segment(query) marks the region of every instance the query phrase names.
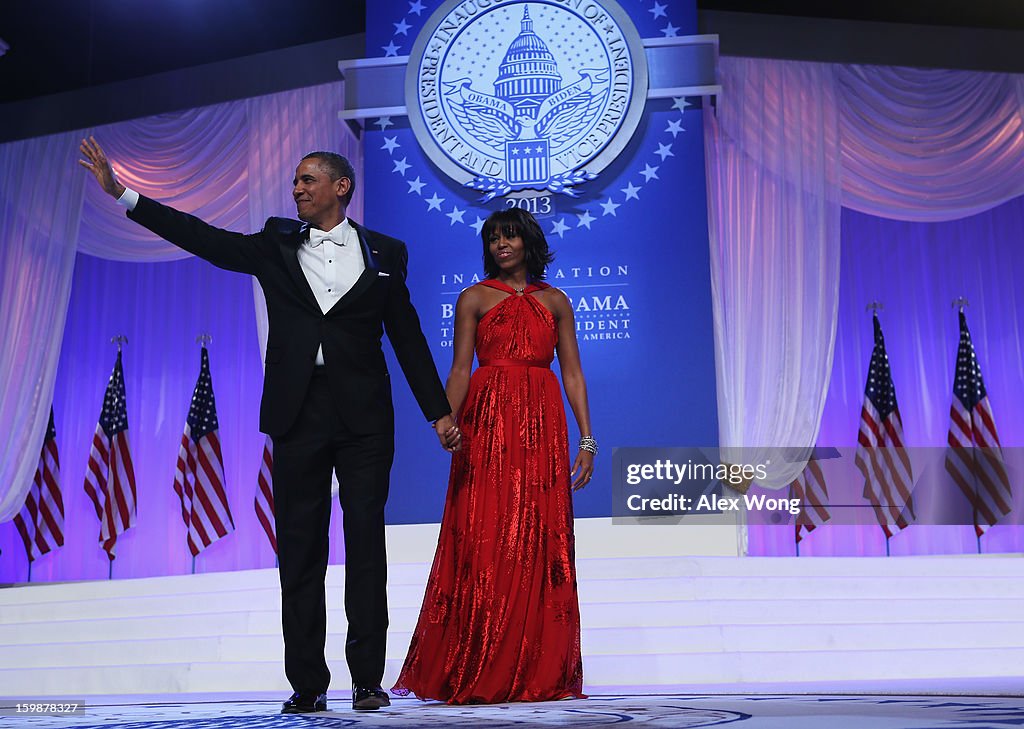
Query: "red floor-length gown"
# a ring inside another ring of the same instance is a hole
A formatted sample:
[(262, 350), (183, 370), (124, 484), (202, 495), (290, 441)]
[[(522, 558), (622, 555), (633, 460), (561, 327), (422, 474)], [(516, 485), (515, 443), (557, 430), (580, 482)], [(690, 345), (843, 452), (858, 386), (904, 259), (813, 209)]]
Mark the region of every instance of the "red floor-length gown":
[(572, 696), (582, 697), (582, 667), (566, 420), (559, 383), (550, 367), (558, 335), (554, 317), (532, 294), (548, 285), (532, 283), (522, 296), (495, 280), (484, 280), (484, 285), (512, 294), (482, 316), (475, 337), (479, 366), (472, 376), (458, 422), (463, 433), (462, 449), (454, 454), (439, 541), (420, 614), (407, 658), (393, 691), (458, 704), (553, 700)]

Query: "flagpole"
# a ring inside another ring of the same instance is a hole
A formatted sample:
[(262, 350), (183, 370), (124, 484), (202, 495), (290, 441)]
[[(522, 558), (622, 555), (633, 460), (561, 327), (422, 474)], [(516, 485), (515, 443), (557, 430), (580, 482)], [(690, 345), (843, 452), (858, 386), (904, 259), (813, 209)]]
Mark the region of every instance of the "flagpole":
[[(978, 555), (982, 554), (981, 543), (981, 534), (978, 533), (977, 524), (979, 523), (978, 508), (975, 502), (973, 506), (972, 511), (973, 520), (975, 525), (976, 545), (976, 551)], [(972, 447), (972, 459), (976, 464), (977, 459), (976, 450)], [(975, 499), (979, 498), (977, 493), (978, 489), (976, 481), (974, 485), (975, 495)]]
[[(973, 520), (975, 525), (976, 541), (976, 549), (978, 555), (982, 554), (980, 534), (977, 531), (977, 525), (979, 522), (977, 502), (978, 497), (977, 490), (977, 482), (974, 483), (975, 495), (975, 499), (972, 510)], [(965, 307), (970, 305), (966, 297), (961, 296), (955, 298), (951, 303), (951, 307), (957, 310), (958, 314), (963, 314)], [(971, 447), (971, 460), (976, 464), (977, 456), (975, 448)]]
[[(122, 333), (111, 338), (111, 343), (116, 343), (119, 356), (122, 352), (123, 345), (128, 343), (128, 337)], [(112, 581), (112, 571), (114, 560), (112, 556), (108, 555), (108, 580)]]
[[(869, 501), (885, 537), (886, 557), (891, 556), (890, 539), (894, 530), (898, 532), (909, 525), (904, 515), (908, 509), (913, 520), (912, 493), (913, 482), (912, 467), (904, 452), (903, 429), (878, 312), (884, 310), (883, 303), (872, 299), (864, 308), (871, 314), (874, 333), (864, 404), (862, 408), (855, 462), (865, 478), (863, 497)], [(893, 449), (897, 450), (894, 457), (888, 455)]]
[[(212, 343), (212, 336), (208, 333), (204, 332), (196, 336), (195, 342), (200, 345), (201, 350), (205, 350), (208, 343)], [(196, 555), (193, 554), (191, 560), (191, 574), (196, 574)], [(211, 387), (211, 393), (212, 391), (212, 385)]]
[[(195, 341), (200, 347), (201, 351), (206, 350), (207, 344), (212, 342), (212, 336), (206, 332), (202, 332), (196, 336)], [(192, 553), (191, 560), (191, 574), (196, 574), (196, 555)], [(191, 542), (191, 535), (190, 537), (190, 544)]]

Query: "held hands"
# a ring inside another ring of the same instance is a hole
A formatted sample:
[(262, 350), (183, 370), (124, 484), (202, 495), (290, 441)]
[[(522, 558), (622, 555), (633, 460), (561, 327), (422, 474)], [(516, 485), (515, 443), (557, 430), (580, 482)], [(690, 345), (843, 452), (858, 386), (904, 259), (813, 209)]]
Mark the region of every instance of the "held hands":
[(437, 420), (434, 424), (434, 428), (439, 438), (441, 446), (447, 451), (453, 453), (459, 450), (461, 446), (462, 433), (456, 424), (451, 414), (448, 414)]
[(572, 466), (571, 475), (573, 479), (572, 484), (573, 491), (577, 491), (581, 489), (589, 483), (592, 477), (594, 470), (594, 454), (582, 449), (580, 449)]
[(80, 144), (80, 151), (84, 158), (79, 160), (79, 164), (91, 172), (104, 191), (116, 199), (121, 197), (126, 188), (118, 182), (110, 164), (104, 152), (93, 136), (87, 139), (83, 139)]

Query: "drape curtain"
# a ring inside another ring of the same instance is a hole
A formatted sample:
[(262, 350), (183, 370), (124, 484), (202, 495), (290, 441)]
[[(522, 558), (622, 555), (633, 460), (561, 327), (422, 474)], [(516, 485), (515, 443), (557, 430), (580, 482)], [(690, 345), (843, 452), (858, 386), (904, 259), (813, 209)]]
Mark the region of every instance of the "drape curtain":
[(72, 278), (85, 176), (67, 173), (74, 168), (79, 134), (67, 133), (0, 145), (0, 343), (0, 522), (9, 520), (20, 511), (34, 475), (48, 419)]
[[(772, 446), (809, 447), (817, 440), (832, 367), (839, 292), (840, 239), (839, 212), (844, 207), (882, 217), (911, 221), (946, 221), (978, 213), (1024, 194), (1024, 77), (1007, 74), (836, 65), (725, 57), (719, 61), (723, 90), (716, 115), (707, 108), (705, 130), (721, 445), (725, 448), (747, 447), (746, 460)], [(765, 487), (783, 488), (804, 465), (796, 462), (773, 470)]]
[[(249, 166), (247, 139), (249, 131), (245, 100), (112, 124), (91, 130), (105, 150), (121, 182), (142, 194), (191, 213), (216, 226), (236, 230), (246, 230), (248, 223), (246, 198)], [(161, 239), (127, 218), (121, 206), (111, 204), (111, 198), (97, 185), (86, 185), (78, 251), (104, 259), (138, 262), (155, 262), (185, 258), (191, 255)]]
[[(359, 175), (362, 165), (361, 146), (352, 133), (333, 113), (343, 85), (339, 82), (47, 137), (0, 145), (0, 332), (4, 344), (0, 361), (0, 522), (9, 521), (20, 510), (32, 479), (49, 412), (77, 251), (101, 258), (143, 263), (173, 260), (189, 256), (135, 224), (76, 166), (78, 140), (87, 133), (95, 134), (109, 155), (122, 182), (140, 192), (195, 214), (214, 225), (237, 230), (259, 230), (268, 215), (294, 216), (290, 192), (296, 161), (313, 148), (337, 151), (350, 157)], [(266, 309), (257, 285), (256, 323), (265, 347)], [(361, 195), (358, 191), (349, 212), (357, 219), (361, 216)]]
[(803, 469), (803, 463), (789, 462), (777, 449), (802, 447), (814, 442), (827, 390), (834, 344), (839, 275), (839, 172), (838, 125), (832, 68), (822, 64), (781, 64), (777, 69), (758, 60), (722, 59), (723, 96), (717, 116), (705, 109), (706, 153), (721, 457), (733, 463), (771, 463), (769, 478), (760, 484), (777, 488), (789, 483)]
[(973, 215), (1024, 194), (1024, 121), (1020, 91), (1024, 77), (1010, 74), (859, 66), (836, 66), (835, 75), (840, 108), (843, 166), (842, 194), (844, 207), (886, 218), (924, 222), (948, 221)]

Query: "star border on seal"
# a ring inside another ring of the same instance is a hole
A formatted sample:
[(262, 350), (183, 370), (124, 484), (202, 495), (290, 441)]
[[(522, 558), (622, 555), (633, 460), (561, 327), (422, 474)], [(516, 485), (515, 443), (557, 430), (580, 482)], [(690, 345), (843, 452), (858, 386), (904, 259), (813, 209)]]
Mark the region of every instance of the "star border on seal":
[[(677, 109), (681, 117), (670, 120), (662, 134), (672, 136), (666, 143), (660, 143), (657, 148), (644, 162), (646, 167), (638, 173), (643, 179), (638, 186), (627, 180), (627, 186), (619, 190), (621, 197), (611, 195), (603, 202), (596, 200), (579, 212), (558, 215), (546, 220), (552, 226), (546, 233), (563, 239), (566, 232), (584, 227), (590, 232), (592, 223), (609, 216), (617, 217), (617, 209), (628, 204), (630, 200), (640, 201), (640, 192), (658, 178), (657, 172), (669, 157), (674, 157), (672, 146), (677, 134), (688, 131), (682, 125), (682, 116), (686, 109), (692, 106), (684, 97), (673, 97), (672, 109)], [(440, 205), (447, 199), (438, 195), (436, 190), (426, 189), (433, 194), (429, 199), (423, 189), (428, 187), (417, 173), (415, 180), (409, 180), (406, 173), (413, 168), (404, 154), (397, 160), (395, 150), (401, 146), (396, 136), (385, 139), (385, 144), (380, 148), (387, 151), (394, 165), (392, 172), (404, 178), (409, 187), (407, 194), (415, 194), (426, 203), (428, 212), (434, 210), (449, 219), (449, 225), (453, 226), (457, 223), (471, 227), (478, 236), (485, 220), (476, 214), (474, 222), (468, 222), (463, 218), (472, 208), (472, 204), (463, 202), (465, 209), (461, 209), (454, 202), (447, 211)], [(407, 0), (411, 9), (397, 21), (392, 23), (395, 29), (388, 46), (380, 46), (386, 57), (397, 57), (401, 47), (399, 35), (409, 39), (408, 32), (414, 25), (407, 21), (419, 22), (426, 7), (421, 0)], [(680, 29), (673, 25), (668, 15), (668, 3), (646, 0), (639, 0), (656, 19), (663, 18), (666, 24), (661, 30), (664, 37), (676, 37)], [(394, 124), (389, 116), (380, 116), (372, 123), (382, 132)], [(577, 218), (575, 226), (571, 225), (573, 217)]]

